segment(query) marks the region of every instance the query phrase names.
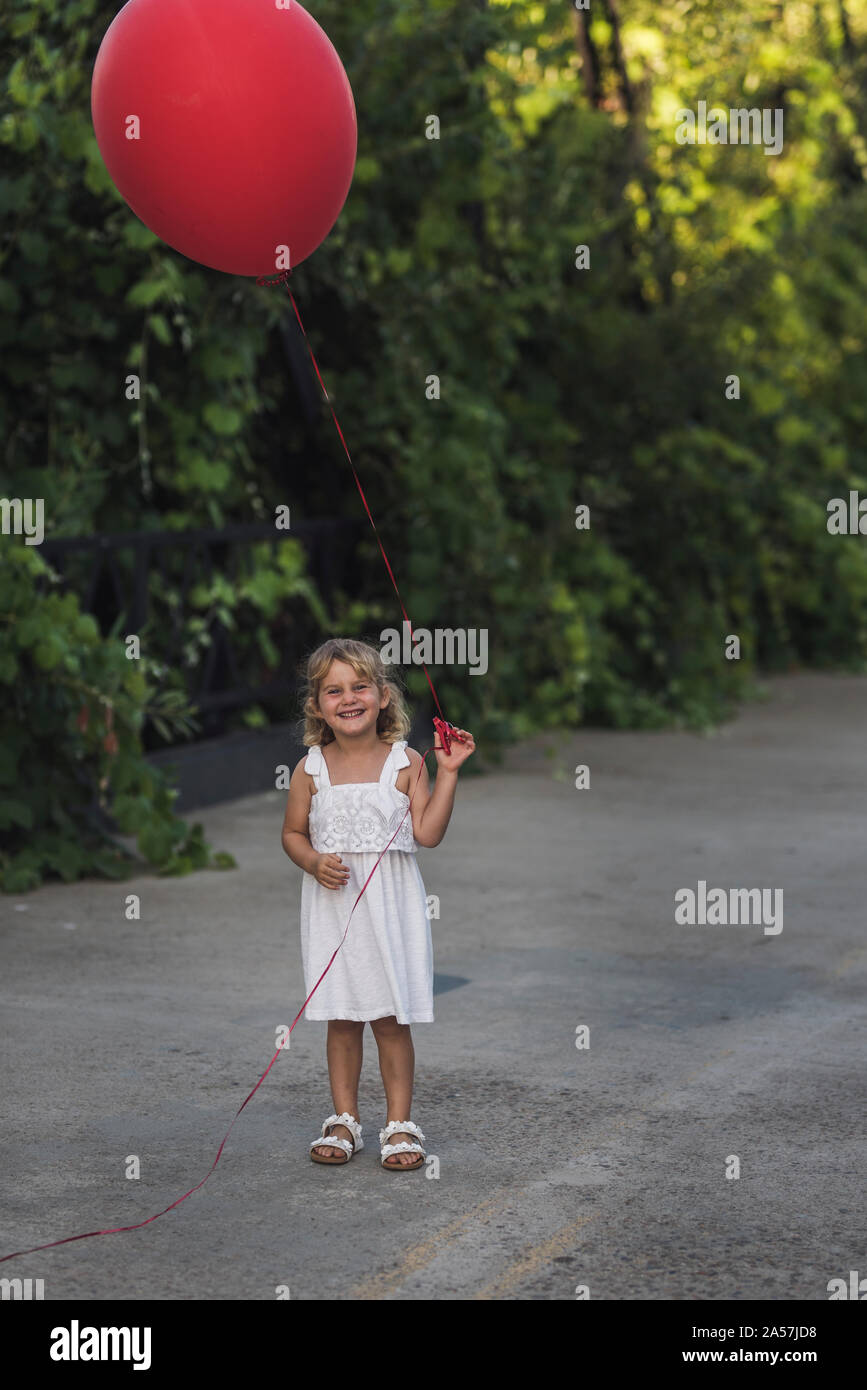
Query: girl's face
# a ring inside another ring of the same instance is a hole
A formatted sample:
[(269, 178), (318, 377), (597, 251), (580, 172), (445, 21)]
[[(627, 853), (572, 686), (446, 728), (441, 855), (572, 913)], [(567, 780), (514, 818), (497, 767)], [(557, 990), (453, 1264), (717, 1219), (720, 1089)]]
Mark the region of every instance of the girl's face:
[(347, 663), (335, 659), (321, 682), (318, 695), (318, 707), (322, 716), (333, 731), (354, 739), (375, 729), (379, 711), (386, 706), (390, 698), (387, 690), (380, 694), (377, 684), (358, 672)]

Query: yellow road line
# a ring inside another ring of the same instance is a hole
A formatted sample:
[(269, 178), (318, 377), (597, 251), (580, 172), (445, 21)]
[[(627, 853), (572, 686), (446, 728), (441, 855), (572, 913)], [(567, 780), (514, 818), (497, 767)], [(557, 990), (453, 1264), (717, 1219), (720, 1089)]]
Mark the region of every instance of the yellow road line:
[[(511, 1187), (502, 1189), (455, 1220), (427, 1240), (409, 1250), (401, 1261), (391, 1269), (363, 1281), (350, 1292), (349, 1297), (357, 1300), (381, 1299), (401, 1285), (406, 1278), (425, 1267), (463, 1235), (472, 1222), (482, 1222), (521, 1196), (526, 1188)], [(569, 1243), (580, 1229), (594, 1220), (595, 1216), (586, 1215), (565, 1226), (538, 1246), (531, 1246), (497, 1278), (471, 1297), (475, 1299), (489, 1299), (505, 1296), (526, 1279), (534, 1274), (542, 1263), (558, 1254), (568, 1253)], [(665, 1100), (672, 1090), (687, 1083), (707, 1068), (733, 1053), (735, 1049), (727, 1049), (714, 1056), (655, 1098), (648, 1110)], [(628, 1124), (633, 1125), (646, 1118), (645, 1112), (630, 1112), (610, 1126), (607, 1138), (592, 1141), (593, 1149), (608, 1143), (613, 1133)]]
[(587, 1215), (563, 1227), (547, 1240), (530, 1248), (523, 1256), (508, 1267), (504, 1274), (484, 1287), (472, 1296), (473, 1300), (489, 1300), (506, 1297), (514, 1291), (515, 1287), (536, 1273), (542, 1264), (564, 1254), (574, 1253), (574, 1239), (581, 1229), (596, 1220), (596, 1215)]
[(468, 1211), (425, 1241), (411, 1248), (393, 1268), (363, 1281), (350, 1291), (349, 1298), (357, 1300), (381, 1299), (430, 1262), (463, 1233), (469, 1223), (494, 1214), (517, 1195), (515, 1188), (503, 1188), (484, 1201)]
[(850, 951), (840, 959), (835, 968), (829, 972), (832, 978), (838, 978), (844, 974), (858, 961), (862, 960), (867, 952), (867, 948), (860, 946)]

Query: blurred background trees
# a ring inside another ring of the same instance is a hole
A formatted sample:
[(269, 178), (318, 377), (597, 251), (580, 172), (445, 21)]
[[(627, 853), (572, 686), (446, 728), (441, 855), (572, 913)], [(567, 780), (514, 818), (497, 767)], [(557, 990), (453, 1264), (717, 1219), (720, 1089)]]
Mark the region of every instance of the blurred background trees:
[[(593, 1), (589, 9), (519, 0), (311, 0), (308, 5), (343, 57), (359, 112), (359, 156), (351, 194), (332, 234), (290, 281), (414, 626), (489, 629), (489, 673), (430, 668), (447, 717), (472, 730), (489, 757), (514, 737), (584, 721), (621, 727), (712, 726), (755, 688), (757, 673), (801, 664), (866, 669), (867, 556), (862, 538), (827, 534), (827, 500), (867, 486), (863, 433), (867, 398), (863, 304), (867, 273), (867, 4), (865, 0)], [(16, 892), (54, 873), (120, 872), (125, 858), (93, 804), (138, 838), (145, 859), (171, 873), (209, 862), (201, 837), (173, 818), (169, 787), (142, 756), (168, 740), (209, 731), (184, 699), (220, 632), (230, 632), (243, 689), (255, 692), (327, 634), (367, 636), (400, 625), (400, 611), (284, 291), (201, 268), (158, 242), (119, 198), (100, 159), (90, 120), (89, 87), (96, 50), (118, 6), (90, 0), (8, 0), (0, 24), (5, 81), (0, 129), (0, 496), (45, 498), (46, 539), (271, 525), (278, 507), (291, 507), (292, 529), (279, 545), (251, 544), (237, 574), (201, 560), (195, 572), (149, 571), (143, 666), (131, 675), (119, 631), (101, 631), (71, 562), (64, 580), (19, 536), (0, 536), (0, 876)], [(678, 145), (677, 110), (707, 105), (781, 109), (784, 150), (770, 157), (758, 145)], [(294, 528), (323, 518), (364, 524), (327, 594)], [(225, 729), (291, 719), (297, 712), (284, 696), (243, 701), (221, 715)], [(430, 695), (420, 666), (402, 672), (416, 709), (426, 711)], [(68, 780), (61, 799), (41, 792), (59, 764)], [(742, 660), (725, 660), (726, 634), (740, 635)], [(106, 710), (127, 729), (115, 752)], [(590, 507), (590, 529), (575, 529), (577, 506)], [(129, 375), (141, 377), (141, 400), (126, 398)], [(439, 117), (440, 139), (425, 138), (429, 116)], [(589, 247), (589, 269), (576, 269), (577, 247)], [(436, 374), (441, 398), (428, 400), (427, 379)], [(741, 398), (725, 397), (734, 374)]]

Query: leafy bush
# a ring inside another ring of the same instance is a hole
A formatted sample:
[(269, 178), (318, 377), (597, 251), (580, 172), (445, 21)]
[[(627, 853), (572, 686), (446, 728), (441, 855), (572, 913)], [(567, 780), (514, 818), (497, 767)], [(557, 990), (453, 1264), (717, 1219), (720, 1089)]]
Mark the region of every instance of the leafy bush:
[[(116, 634), (103, 639), (92, 617), (81, 613), (76, 597), (57, 592), (57, 578), (34, 549), (6, 537), (0, 544), (0, 887), (7, 892), (22, 892), (56, 876), (69, 883), (91, 873), (121, 879), (145, 863), (169, 875), (209, 866), (232, 867), (235, 861), (223, 852), (212, 857), (199, 823), (190, 827), (172, 812), (176, 794), (163, 775), (144, 760), (140, 737), (143, 721), (149, 717), (168, 734), (188, 733), (194, 723), (183, 692), (171, 678), (158, 688), (167, 674), (146, 658), (128, 659), (123, 641)], [(113, 827), (135, 838), (141, 861), (114, 838)]]

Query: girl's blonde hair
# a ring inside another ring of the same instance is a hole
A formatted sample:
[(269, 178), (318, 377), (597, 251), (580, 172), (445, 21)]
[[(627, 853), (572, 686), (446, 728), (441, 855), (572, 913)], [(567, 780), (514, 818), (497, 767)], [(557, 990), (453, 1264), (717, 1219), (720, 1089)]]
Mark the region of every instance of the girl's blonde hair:
[(411, 722), (403, 693), (395, 678), (389, 676), (378, 650), (367, 643), (352, 639), (330, 639), (321, 645), (307, 658), (303, 681), (303, 731), (301, 735), (303, 746), (328, 745), (336, 736), (316, 709), (319, 693), (328, 671), (335, 660), (350, 664), (357, 674), (376, 684), (380, 698), (387, 689), (390, 694), (389, 702), (379, 713), (376, 726), (377, 734), (384, 742), (393, 743), (406, 737), (411, 727)]

